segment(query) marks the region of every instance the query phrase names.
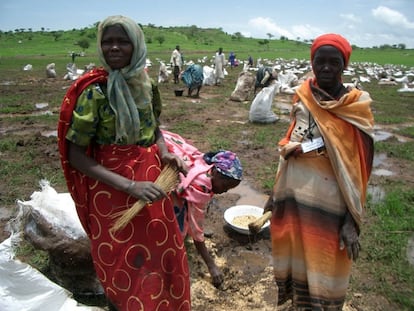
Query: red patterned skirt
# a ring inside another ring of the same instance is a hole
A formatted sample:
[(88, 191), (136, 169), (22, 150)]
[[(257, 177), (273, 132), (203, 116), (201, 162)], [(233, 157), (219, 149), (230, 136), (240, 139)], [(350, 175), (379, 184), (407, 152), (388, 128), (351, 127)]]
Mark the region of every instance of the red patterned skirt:
[[(91, 242), (91, 250), (95, 268), (109, 300), (120, 310), (176, 310), (190, 310), (190, 288), (188, 263), (184, 245), (174, 213), (172, 201), (169, 197), (145, 206), (143, 210), (123, 229), (114, 235), (109, 231), (115, 220), (111, 217), (114, 213), (131, 207), (136, 201), (136, 199), (107, 185), (85, 177), (87, 185), (87, 203), (83, 208), (78, 206), (78, 211), (80, 218), (88, 222), (83, 224), (87, 229)], [(112, 171), (137, 181), (155, 181), (161, 170), (160, 160), (157, 153), (158, 149), (156, 145), (147, 148), (131, 145), (125, 146), (114, 145), (110, 146), (98, 146), (93, 153), (99, 163)]]

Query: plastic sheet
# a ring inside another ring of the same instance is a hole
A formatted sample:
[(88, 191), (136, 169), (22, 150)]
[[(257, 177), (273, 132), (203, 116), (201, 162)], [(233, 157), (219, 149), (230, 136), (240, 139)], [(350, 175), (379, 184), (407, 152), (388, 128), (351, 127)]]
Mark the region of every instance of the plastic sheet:
[(18, 260), (15, 260), (12, 245), (12, 236), (0, 244), (0, 310), (5, 311), (31, 311), (48, 310), (48, 311), (103, 310), (99, 308), (79, 305), (78, 302), (70, 297), (70, 293), (63, 288), (52, 282), (45, 276), (29, 265)]

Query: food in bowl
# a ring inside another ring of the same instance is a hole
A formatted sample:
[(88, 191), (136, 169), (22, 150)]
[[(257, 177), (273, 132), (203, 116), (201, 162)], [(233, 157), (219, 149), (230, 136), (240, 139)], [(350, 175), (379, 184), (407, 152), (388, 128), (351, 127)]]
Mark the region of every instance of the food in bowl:
[(257, 217), (253, 215), (242, 215), (240, 216), (235, 216), (232, 221), (232, 225), (233, 224), (236, 226), (247, 229), (249, 224), (257, 219)]
[[(262, 216), (264, 211), (263, 208), (257, 206), (251, 205), (237, 205), (229, 208), (224, 212), (224, 218), (227, 224), (235, 231), (242, 234), (248, 235), (252, 234), (247, 226), (253, 221), (254, 221)], [(262, 230), (270, 225), (270, 223), (268, 220), (261, 229)]]

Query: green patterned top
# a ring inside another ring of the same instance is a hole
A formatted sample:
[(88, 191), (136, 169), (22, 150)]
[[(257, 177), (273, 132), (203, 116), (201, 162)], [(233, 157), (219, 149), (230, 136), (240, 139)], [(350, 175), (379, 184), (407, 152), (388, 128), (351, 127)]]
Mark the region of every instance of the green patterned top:
[[(111, 144), (115, 144), (115, 114), (110, 106), (106, 96), (106, 85), (93, 84), (89, 86), (82, 92), (77, 101), (75, 109), (73, 113), (72, 122), (66, 136), (69, 141), (81, 146), (87, 146), (92, 142), (103, 145)], [(136, 143), (141, 146), (149, 146), (155, 142), (155, 129), (158, 127), (162, 104), (158, 87), (153, 82), (152, 87), (153, 98), (152, 105), (148, 105), (143, 109), (138, 108), (140, 121), (140, 139)], [(125, 141), (117, 144), (127, 144)]]

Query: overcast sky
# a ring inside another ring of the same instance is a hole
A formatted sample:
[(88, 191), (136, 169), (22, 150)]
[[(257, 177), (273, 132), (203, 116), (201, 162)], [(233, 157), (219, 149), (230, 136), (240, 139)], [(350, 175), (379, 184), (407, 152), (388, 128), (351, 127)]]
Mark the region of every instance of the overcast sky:
[(110, 15), (125, 14), (143, 25), (152, 24), (159, 26), (188, 26), (195, 25), (201, 28), (221, 28), (229, 34), (239, 32), (247, 37), (268, 38), (268, 32), (275, 38), (282, 36), (292, 39), (313, 39), (322, 33), (331, 32), (339, 33), (346, 37), (351, 43), (360, 47), (371, 47), (386, 44), (390, 45), (403, 43), (408, 48), (414, 48), (414, 0), (298, 0), (294, 1), (256, 0), (219, 1), (215, 0), (199, 1), (178, 0), (174, 1), (150, 0), (66, 0), (0, 0), (0, 31), (31, 28), (34, 32), (43, 28), (47, 30), (66, 30), (88, 27)]

